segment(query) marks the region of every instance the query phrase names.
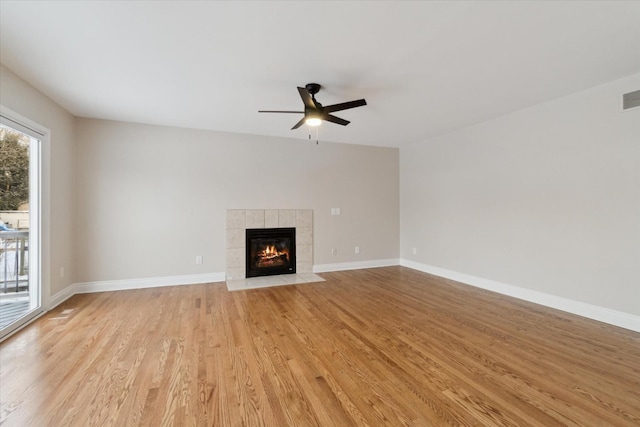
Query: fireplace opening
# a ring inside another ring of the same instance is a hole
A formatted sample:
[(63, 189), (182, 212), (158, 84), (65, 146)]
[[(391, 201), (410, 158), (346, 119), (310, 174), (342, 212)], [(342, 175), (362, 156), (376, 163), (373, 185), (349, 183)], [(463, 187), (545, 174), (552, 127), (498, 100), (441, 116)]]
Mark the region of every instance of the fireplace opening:
[(289, 274), (293, 274), (296, 272), (295, 241), (295, 228), (267, 228), (263, 229), (246, 229), (246, 277), (253, 277), (270, 275)]

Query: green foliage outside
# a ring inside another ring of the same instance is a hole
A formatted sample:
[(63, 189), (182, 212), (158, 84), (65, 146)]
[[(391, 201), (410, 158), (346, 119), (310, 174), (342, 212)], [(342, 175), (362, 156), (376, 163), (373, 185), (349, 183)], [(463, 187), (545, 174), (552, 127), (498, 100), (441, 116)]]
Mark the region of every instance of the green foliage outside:
[(23, 135), (4, 128), (0, 128), (0, 210), (18, 210), (21, 204), (28, 202), (29, 198), (29, 141), (27, 137)]

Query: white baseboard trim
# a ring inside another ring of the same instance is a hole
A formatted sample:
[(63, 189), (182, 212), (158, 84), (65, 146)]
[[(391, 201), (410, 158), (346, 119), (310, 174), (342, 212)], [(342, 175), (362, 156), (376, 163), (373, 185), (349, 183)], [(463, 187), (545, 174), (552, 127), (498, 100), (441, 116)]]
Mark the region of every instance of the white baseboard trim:
[(313, 273), (318, 273), (351, 270), (371, 268), (393, 266), (399, 265), (399, 259), (382, 259), (380, 260), (373, 260), (352, 262), (329, 264), (321, 264), (313, 266)]
[(71, 297), (75, 294), (75, 285), (71, 284), (62, 290), (50, 296), (48, 303), (48, 308), (47, 306), (46, 311), (50, 311)]
[(56, 307), (74, 295), (84, 293), (101, 292), (147, 288), (205, 283), (220, 282), (225, 281), (225, 272), (214, 273), (160, 277), (123, 280), (102, 281), (77, 283), (68, 286), (62, 290), (50, 296), (46, 310), (49, 311)]
[(480, 288), (563, 311), (634, 331), (640, 332), (640, 316), (630, 314), (565, 298), (552, 295), (491, 280), (481, 278), (405, 259), (400, 259), (400, 265), (416, 270), (431, 274)]
[(158, 287), (182, 285), (217, 282), (221, 282), (225, 281), (225, 272), (219, 272), (217, 273), (199, 274), (175, 276), (169, 276), (150, 278), (145, 278), (122, 280), (102, 281), (78, 283), (74, 284), (74, 293), (87, 293), (137, 289)]

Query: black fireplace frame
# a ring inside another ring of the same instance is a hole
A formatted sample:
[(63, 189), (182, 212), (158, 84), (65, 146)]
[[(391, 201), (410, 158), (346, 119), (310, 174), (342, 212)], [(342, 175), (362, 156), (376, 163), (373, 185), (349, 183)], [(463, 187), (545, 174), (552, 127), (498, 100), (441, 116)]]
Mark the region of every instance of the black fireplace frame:
[[(286, 274), (296, 274), (296, 227), (289, 228), (274, 228), (246, 229), (246, 243), (245, 247), (246, 261), (246, 278), (262, 276)], [(251, 252), (251, 240), (257, 238), (265, 239), (283, 237), (290, 239), (289, 258), (289, 266), (265, 267), (258, 268), (252, 267)]]

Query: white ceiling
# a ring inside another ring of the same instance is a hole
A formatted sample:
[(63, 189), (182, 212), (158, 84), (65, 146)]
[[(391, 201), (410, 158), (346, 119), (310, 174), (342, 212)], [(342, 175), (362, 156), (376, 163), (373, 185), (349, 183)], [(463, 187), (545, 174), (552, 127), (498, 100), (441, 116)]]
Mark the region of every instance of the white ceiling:
[(289, 130), (301, 116), (290, 114), (257, 114), (258, 109), (303, 110), (296, 87), (313, 81), (324, 85), (316, 99), (325, 105), (366, 97), (369, 105), (335, 114), (353, 122), (345, 127), (325, 122), (318, 131), (320, 140), (380, 146), (402, 146), (635, 73), (640, 72), (640, 1), (498, 2), (332, 2), (82, 1), (0, 1), (0, 62), (76, 116), (305, 139), (309, 136), (306, 125), (293, 132)]

